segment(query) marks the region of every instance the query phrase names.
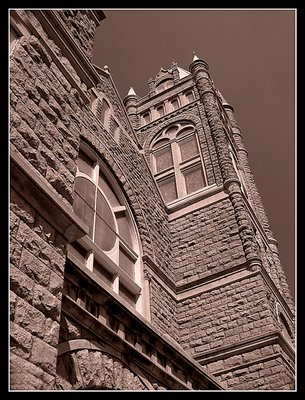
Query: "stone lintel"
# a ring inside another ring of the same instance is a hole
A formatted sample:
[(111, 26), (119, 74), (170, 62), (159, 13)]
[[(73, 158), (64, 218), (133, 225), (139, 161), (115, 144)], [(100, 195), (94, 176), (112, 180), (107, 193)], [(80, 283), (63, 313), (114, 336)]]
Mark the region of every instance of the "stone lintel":
[(54, 190), (51, 189), (38, 173), (21, 154), (14, 149), (12, 147), (10, 152), (11, 162), (10, 172), (11, 178), (11, 186), (36, 209), (41, 216), (70, 242), (89, 233), (88, 227), (84, 223), (73, 211), (57, 194)]

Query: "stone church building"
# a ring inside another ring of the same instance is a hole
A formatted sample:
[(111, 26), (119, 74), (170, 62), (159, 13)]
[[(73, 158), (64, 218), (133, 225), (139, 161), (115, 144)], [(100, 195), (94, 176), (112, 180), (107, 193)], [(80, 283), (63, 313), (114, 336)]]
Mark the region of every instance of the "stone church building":
[(162, 68), (148, 83), (146, 96), (139, 98), (132, 88), (124, 99), (120, 97), (107, 67), (101, 68), (91, 64), (95, 31), (106, 16), (100, 10), (10, 10), (10, 316), (9, 388), (14, 391), (141, 390), (294, 390), (294, 304), (280, 260), (277, 247), (248, 162), (248, 154), (233, 109), (214, 85), (207, 62), (195, 54), (187, 70), (174, 63), (167, 70)]

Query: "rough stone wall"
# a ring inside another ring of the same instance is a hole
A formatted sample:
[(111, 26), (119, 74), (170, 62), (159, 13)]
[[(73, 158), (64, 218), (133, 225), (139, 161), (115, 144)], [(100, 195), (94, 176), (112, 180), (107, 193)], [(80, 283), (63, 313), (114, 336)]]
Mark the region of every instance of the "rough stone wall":
[[(67, 242), (21, 195), (12, 190), (10, 199), (11, 205), (11, 227), (10, 231), (11, 269), (11, 301), (12, 307), (10, 335), (11, 333), (11, 371), (10, 386), (14, 389), (50, 389), (54, 386), (61, 300), (65, 260), (65, 250)], [(72, 208), (74, 179), (79, 142), (79, 131), (74, 118), (74, 114), (80, 114), (84, 101), (57, 66), (58, 61), (67, 66), (70, 72), (77, 76), (67, 59), (61, 55), (61, 51), (57, 48), (58, 59), (54, 59), (38, 37), (30, 35), (20, 37), (10, 57), (10, 121), (11, 125), (10, 136), (11, 146), (25, 158), (35, 170), (37, 174), (60, 198), (68, 207)], [(43, 28), (30, 11), (21, 11), (22, 16), (29, 19), (43, 33)], [(56, 46), (44, 31), (43, 36), (53, 50)]]
[(173, 244), (173, 253), (176, 283), (180, 285), (191, 282), (201, 278), (206, 277), (218, 272), (221, 272), (231, 267), (244, 263), (245, 259), (233, 210), (229, 200), (225, 199), (213, 204), (209, 205), (204, 208), (185, 215), (170, 222)]
[(95, 34), (95, 31), (97, 27), (96, 23), (93, 19), (91, 14), (86, 10), (58, 10), (57, 12), (63, 23), (71, 34), (76, 42), (90, 60), (92, 60)]
[(226, 389), (233, 390), (290, 390), (294, 389), (294, 382), (293, 365), (291, 365), (291, 360), (285, 360), (288, 358), (283, 356), (281, 350), (279, 351), (278, 345), (269, 345), (226, 358), (222, 360), (216, 361), (210, 364), (207, 369), (216, 376), (220, 378)]
[[(222, 347), (230, 345), (234, 346), (239, 343), (272, 332), (280, 330), (277, 315), (267, 299), (267, 289), (262, 277), (258, 274), (251, 277), (227, 284), (218, 288), (207, 291), (197, 296), (181, 301), (178, 306), (180, 343), (184, 349), (197, 358), (212, 351), (216, 354), (222, 351)], [(208, 362), (202, 361), (201, 365), (206, 365), (207, 370), (221, 379), (228, 389), (240, 390), (259, 389), (292, 389), (294, 384), (293, 369), (293, 362), (278, 344), (267, 346), (259, 343), (254, 350), (242, 350), (231, 356), (223, 356), (216, 361)]]
[(194, 355), (207, 350), (230, 344), (265, 333), (276, 328), (274, 317), (267, 302), (265, 285), (259, 275), (255, 276), (224, 285), (216, 289), (205, 292), (197, 296), (181, 301), (178, 306), (180, 341), (181, 346)]
[(11, 108), (10, 115), (11, 128), (10, 133), (11, 144), (28, 160), (41, 176), (61, 197), (63, 201), (71, 205), (73, 201), (74, 176), (76, 171), (76, 159), (78, 154), (79, 138), (79, 131), (72, 115), (79, 112), (83, 105), (82, 100), (49, 56), (45, 58), (46, 51), (39, 41), (35, 36), (21, 37), (11, 57), (10, 72), (10, 88), (11, 92), (10, 101)]
[(155, 326), (162, 332), (168, 335), (178, 342), (179, 334), (177, 322), (177, 301), (152, 277), (150, 284), (150, 301), (151, 323)]
[(10, 315), (11, 323), (10, 330), (11, 340), (10, 347), (11, 351), (10, 366), (10, 386), (14, 389), (50, 389), (54, 385), (61, 301), (61, 293), (63, 282), (63, 274), (65, 261), (64, 248), (67, 241), (47, 223), (22, 197), (12, 190), (10, 198), (11, 202), (10, 227)]

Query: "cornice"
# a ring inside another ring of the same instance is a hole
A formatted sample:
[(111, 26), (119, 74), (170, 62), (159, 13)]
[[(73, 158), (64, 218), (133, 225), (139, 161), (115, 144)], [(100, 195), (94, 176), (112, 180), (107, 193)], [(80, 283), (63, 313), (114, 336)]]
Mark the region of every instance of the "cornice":
[(57, 44), (68, 59), (88, 88), (90, 88), (99, 82), (99, 77), (91, 62), (83, 51), (75, 41), (73, 37), (63, 24), (56, 10), (48, 10), (47, 12), (39, 10), (35, 10), (33, 13), (42, 25), (52, 39)]

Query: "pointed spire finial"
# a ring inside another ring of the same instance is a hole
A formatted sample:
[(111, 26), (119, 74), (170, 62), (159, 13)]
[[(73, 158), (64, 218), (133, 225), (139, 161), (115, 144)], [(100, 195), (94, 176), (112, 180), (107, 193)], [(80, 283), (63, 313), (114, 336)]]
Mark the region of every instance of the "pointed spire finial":
[(199, 59), (196, 54), (195, 50), (193, 50), (193, 60), (191, 61), (199, 60)]
[(105, 72), (110, 73), (110, 70), (108, 65), (105, 65), (103, 68)]
[(134, 91), (133, 87), (130, 87), (129, 91), (128, 92), (127, 96), (132, 95), (136, 96), (136, 92)]

